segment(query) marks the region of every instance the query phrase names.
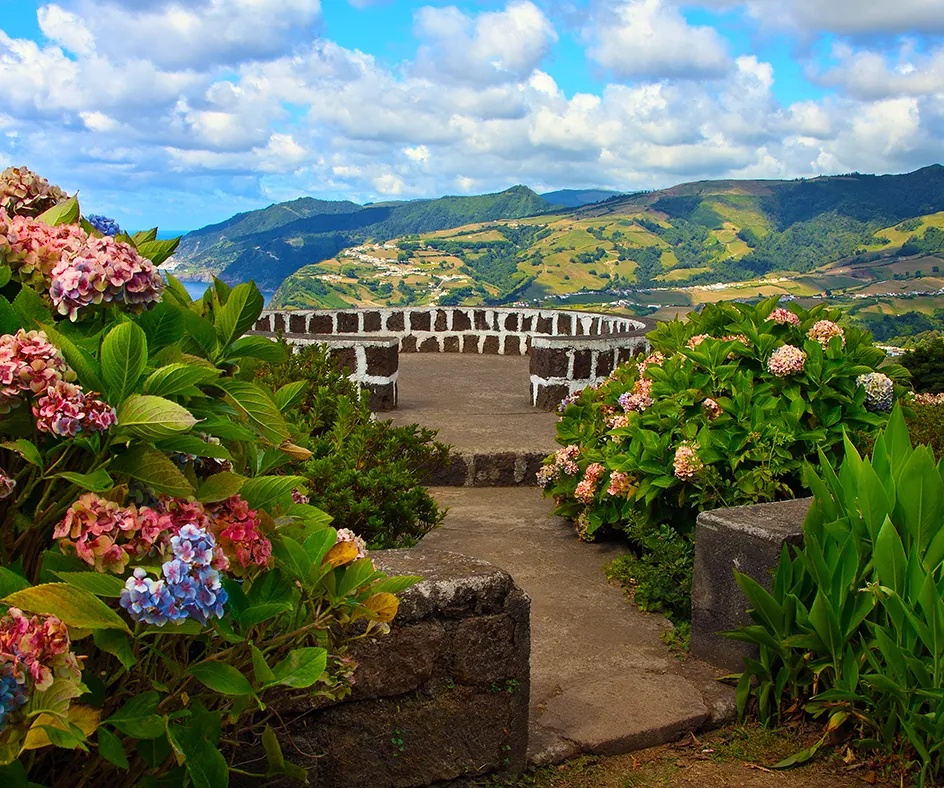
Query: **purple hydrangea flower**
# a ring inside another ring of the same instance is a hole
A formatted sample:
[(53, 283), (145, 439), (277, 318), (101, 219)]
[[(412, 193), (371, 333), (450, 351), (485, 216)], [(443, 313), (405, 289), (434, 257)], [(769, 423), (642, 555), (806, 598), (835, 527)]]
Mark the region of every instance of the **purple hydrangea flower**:
[(214, 537), (204, 529), (189, 524), (182, 527), (176, 536), (171, 538), (170, 544), (174, 557), (162, 565), (163, 579), (155, 580), (148, 577), (143, 569), (136, 569), (133, 577), (128, 579), (119, 601), (135, 621), (142, 621), (160, 626), (167, 622), (192, 618), (205, 625), (211, 617), (219, 618), (223, 616), (227, 595), (221, 584), (220, 572), (211, 566), (216, 545)]
[(103, 235), (114, 236), (121, 234), (122, 230), (115, 220), (101, 215), (91, 214), (85, 217), (86, 221), (90, 224)]

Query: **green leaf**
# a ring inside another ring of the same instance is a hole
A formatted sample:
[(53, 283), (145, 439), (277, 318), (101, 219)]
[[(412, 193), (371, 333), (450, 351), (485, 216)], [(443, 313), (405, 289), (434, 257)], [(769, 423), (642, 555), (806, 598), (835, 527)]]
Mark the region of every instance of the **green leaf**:
[(371, 586), (371, 593), (388, 593), (397, 594), (415, 585), (423, 580), (422, 576), (403, 575), (384, 579)]
[(227, 471), (223, 471), (207, 478), (199, 487), (196, 494), (197, 501), (204, 503), (213, 503), (226, 500), (239, 493), (241, 489), (247, 481), (246, 477)]
[(158, 227), (154, 227), (144, 231), (140, 231), (131, 236), (133, 244), (137, 247), (139, 244), (151, 241), (156, 240), (158, 232)]
[(177, 238), (162, 240), (150, 240), (141, 242), (137, 246), (138, 253), (156, 265), (159, 265), (168, 259), (176, 250), (181, 238)]
[(240, 337), (255, 324), (264, 306), (264, 299), (254, 283), (243, 283), (232, 289), (226, 302), (216, 315), (215, 324), (221, 347), (225, 347)]
[(178, 468), (161, 452), (149, 446), (139, 444), (122, 456), (119, 464), (123, 473), (146, 484), (159, 494), (164, 494), (174, 497), (187, 497), (193, 493), (193, 488)]
[(162, 300), (151, 309), (138, 316), (136, 320), (145, 333), (150, 354), (181, 340), (184, 334), (184, 321), (179, 307)]
[(185, 324), (186, 335), (196, 347), (200, 349), (207, 358), (214, 357), (218, 348), (217, 336), (212, 323), (194, 312), (188, 310), (182, 313)]
[(309, 481), (303, 477), (297, 476), (265, 476), (248, 480), (243, 486), (240, 493), (253, 509), (268, 509), (274, 506), (280, 506), (287, 507), (292, 505), (292, 490), (298, 488), (304, 488)]
[(199, 384), (214, 381), (221, 372), (216, 368), (179, 363), (174, 363), (159, 368), (147, 378), (143, 386), (144, 394), (165, 397), (186, 391)]
[(89, 592), (64, 583), (48, 583), (21, 590), (8, 595), (1, 600), (4, 604), (39, 614), (56, 616), (69, 626), (85, 629), (117, 629), (129, 632), (126, 624), (117, 613)]
[(4, 264), (0, 266), (0, 288), (6, 286), (10, 281), (12, 277), (12, 271), (9, 265)]
[(183, 753), (185, 758), (184, 765), (191, 784), (196, 788), (226, 788), (229, 784), (229, 770), (226, 760), (217, 747), (206, 739), (178, 735), (177, 726), (169, 727), (169, 733), (175, 746)]
[(24, 439), (20, 439), (15, 441), (0, 443), (0, 447), (13, 451), (20, 455), (23, 459), (41, 470), (44, 468), (44, 463), (41, 455), (37, 447), (31, 441)]
[(55, 205), (36, 217), (47, 225), (54, 226), (65, 224), (74, 224), (78, 223), (80, 216), (80, 209), (77, 197), (74, 196), (66, 200)]
[(54, 574), (64, 582), (71, 586), (82, 589), (97, 596), (115, 598), (120, 597), (121, 592), (125, 585), (125, 581), (115, 575), (103, 574), (95, 571), (79, 572), (72, 572), (54, 571)]
[(262, 686), (270, 683), (275, 680), (275, 675), (267, 663), (263, 654), (256, 645), (251, 643), (250, 646), (254, 675), (257, 685)]
[(124, 770), (128, 770), (130, 765), (122, 743), (119, 737), (118, 737), (106, 728), (100, 727), (97, 732), (98, 752), (103, 759), (117, 767)]
[(116, 630), (96, 630), (93, 634), (93, 640), (98, 648), (117, 657), (126, 670), (130, 670), (137, 662), (129, 636)]
[(823, 737), (811, 747), (804, 749), (782, 760), (773, 766), (774, 769), (785, 769), (805, 763), (811, 760), (825, 741), (825, 737)]
[(307, 647), (292, 650), (284, 659), (273, 668), (274, 679), (271, 683), (296, 688), (306, 688), (317, 682), (324, 672), (327, 661), (327, 653), (325, 649), (314, 647)]
[(294, 610), (294, 605), (290, 602), (276, 602), (249, 606), (240, 613), (238, 618), (243, 630), (247, 630), (252, 627), (258, 624)]
[(274, 445), (278, 445), (289, 439), (288, 429), (280, 412), (268, 393), (259, 386), (253, 383), (231, 379), (217, 381), (218, 385), (226, 392), (228, 400), (233, 404), (245, 415), (253, 429), (263, 438)]
[(42, 327), (50, 341), (58, 348), (67, 362), (76, 372), (80, 383), (88, 390), (101, 393), (105, 391), (105, 387), (99, 362), (88, 352), (77, 345), (69, 338), (49, 324), (44, 324)]
[(132, 697), (117, 711), (104, 721), (124, 734), (136, 739), (156, 739), (165, 735), (165, 725), (163, 717), (159, 713), (160, 696), (157, 692), (151, 691)]
[(284, 385), (275, 392), (274, 399), (276, 405), (282, 413), (294, 405), (298, 404), (303, 396), (307, 388), (310, 384), (310, 381), (301, 380)]
[(168, 272), (164, 274), (167, 281), (167, 287), (164, 294), (165, 298), (170, 300), (188, 311), (192, 305), (192, 300), (185, 286), (178, 279)]
[(101, 348), (101, 357), (102, 375), (111, 404), (122, 403), (125, 398), (134, 391), (136, 385), (147, 364), (148, 348), (145, 332), (135, 323), (125, 322), (114, 327), (104, 338)]
[(233, 342), (226, 350), (226, 358), (239, 358), (248, 357), (271, 363), (282, 363), (287, 359), (288, 353), (285, 346), (273, 340), (263, 336), (244, 336)]
[(30, 587), (30, 583), (25, 578), (5, 567), (0, 566), (0, 598), (4, 597), (17, 591)]
[(162, 439), (154, 444), (163, 452), (175, 452), (203, 457), (227, 460), (232, 460), (232, 456), (228, 449), (221, 444), (210, 443), (192, 434), (181, 434)]
[(6, 297), (0, 295), (0, 334), (14, 334), (21, 326), (21, 320), (16, 310)]
[(62, 478), (85, 490), (95, 492), (103, 492), (110, 489), (114, 486), (114, 482), (108, 473), (104, 468), (99, 468), (92, 473), (86, 474), (74, 472), (63, 472), (55, 474), (54, 478)]
[(907, 561), (907, 557), (900, 537), (897, 530), (889, 517), (886, 517), (876, 539), (873, 551), (873, 561), (879, 580), (882, 584), (902, 593), (904, 589), (904, 578)]
[(189, 673), (210, 689), (221, 694), (233, 696), (254, 695), (253, 689), (248, 679), (238, 670), (233, 666), (219, 662), (202, 662), (190, 667)]
[(159, 396), (133, 394), (123, 401), (117, 409), (117, 428), (123, 432), (147, 440), (158, 439), (189, 430), (198, 422), (185, 407)]
[(50, 308), (36, 290), (25, 286), (19, 292), (14, 299), (12, 306), (19, 317), (21, 326), (27, 330), (33, 330), (39, 328), (45, 323), (49, 322), (51, 318)]

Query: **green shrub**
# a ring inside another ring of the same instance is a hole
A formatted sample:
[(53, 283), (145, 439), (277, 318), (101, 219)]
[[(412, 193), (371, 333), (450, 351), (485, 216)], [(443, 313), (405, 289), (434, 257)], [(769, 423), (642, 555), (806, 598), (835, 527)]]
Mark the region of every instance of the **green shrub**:
[[(884, 423), (893, 398), (893, 382), (906, 376), (902, 369), (891, 365), (876, 373), (886, 356), (861, 329), (837, 326), (838, 315), (820, 306), (810, 310), (776, 308), (776, 298), (755, 305), (713, 304), (683, 322), (665, 323), (649, 334), (653, 354), (641, 362), (622, 365), (605, 381), (564, 402), (556, 440), (565, 447), (549, 458), (538, 479), (558, 502), (558, 513), (574, 520), (582, 538), (592, 538), (599, 529), (626, 530), (640, 556), (651, 550), (642, 535), (668, 525), (684, 537), (691, 536), (699, 510), (796, 497), (805, 490), (801, 471), (805, 461), (820, 451), (833, 460), (841, 454), (844, 429), (866, 436)], [(642, 583), (635, 592), (657, 601), (661, 592)]]
[(913, 349), (908, 351), (901, 356), (901, 364), (910, 372), (912, 384), (915, 391), (925, 393), (939, 393), (944, 392), (944, 338), (935, 337), (921, 343)]
[(294, 381), (305, 381), (292, 400), (287, 419), (297, 431), (296, 442), (313, 452), (309, 460), (294, 463), (291, 470), (307, 478), (311, 503), (332, 514), (334, 527), (350, 529), (377, 548), (409, 546), (442, 521), (445, 514), (421, 484), (427, 471), (448, 461), (448, 447), (435, 441), (436, 431), (415, 425), (395, 426), (389, 421), (376, 420), (369, 409), (367, 398), (327, 354), (322, 345), (308, 345), (280, 364), (266, 364), (257, 371), (258, 378), (275, 390)]
[[(736, 573), (739, 584), (751, 601), (753, 624), (727, 635), (759, 646), (759, 659), (748, 659), (737, 690), (739, 710), (744, 714), (752, 697), (762, 721), (778, 721), (787, 709), (801, 707), (815, 716), (827, 718), (827, 733), (841, 727), (849, 728), (861, 746), (896, 752), (919, 763), (921, 783), (944, 772), (944, 482), (944, 463), (936, 465), (928, 447), (912, 448), (902, 413), (896, 407), (886, 431), (877, 438), (871, 459), (863, 460), (849, 442), (838, 475), (823, 457), (819, 477), (811, 469), (807, 475), (815, 499), (803, 526), (803, 547), (783, 550), (770, 593), (748, 577)], [(809, 758), (818, 745), (796, 757)]]

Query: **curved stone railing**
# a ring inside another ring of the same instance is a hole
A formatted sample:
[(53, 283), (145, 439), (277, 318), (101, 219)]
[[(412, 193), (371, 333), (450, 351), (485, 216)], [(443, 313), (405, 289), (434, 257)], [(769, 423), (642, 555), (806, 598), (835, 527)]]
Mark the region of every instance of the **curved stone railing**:
[(618, 362), (647, 347), (645, 336), (652, 322), (627, 317), (586, 312), (507, 307), (406, 307), (400, 308), (264, 311), (255, 325), (256, 333), (281, 334), (295, 344), (315, 342), (326, 344), (360, 384), (371, 391), (374, 409), (390, 409), (396, 406), (398, 365), (394, 356), (396, 352), (431, 352), (510, 355), (531, 355), (531, 401), (534, 406), (550, 410), (567, 394), (603, 379)]

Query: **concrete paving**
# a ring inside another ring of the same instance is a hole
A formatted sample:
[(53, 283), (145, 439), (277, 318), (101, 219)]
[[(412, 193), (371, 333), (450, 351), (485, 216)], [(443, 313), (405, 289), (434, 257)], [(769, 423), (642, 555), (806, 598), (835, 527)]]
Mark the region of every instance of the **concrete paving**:
[(680, 662), (660, 640), (660, 634), (671, 626), (662, 616), (644, 614), (629, 604), (623, 592), (607, 582), (602, 568), (624, 551), (619, 543), (586, 544), (578, 540), (570, 523), (552, 515), (553, 505), (534, 488), (497, 489), (433, 488), (438, 503), (450, 507), (444, 525), (424, 538), (419, 547), (453, 551), (484, 559), (508, 571), (531, 598), (531, 725), (528, 760), (535, 765), (559, 762), (581, 753), (617, 754), (672, 741), (690, 732), (729, 720), (734, 712), (733, 691), (716, 681), (717, 671), (693, 660)]
[[(449, 550), (486, 560), (508, 571), (531, 598), (531, 721), (529, 760), (535, 764), (555, 763), (581, 753), (616, 754), (671, 741), (691, 731), (728, 721), (734, 713), (733, 690), (716, 682), (717, 671), (694, 660), (679, 661), (659, 638), (671, 625), (661, 616), (642, 613), (629, 603), (621, 589), (608, 584), (602, 568), (625, 550), (619, 543), (580, 543), (571, 524), (553, 515), (553, 504), (535, 487), (482, 487), (473, 484), (505, 484), (498, 458), (515, 455), (533, 483), (534, 459), (554, 450), (556, 416), (530, 408), (528, 358), (434, 354), (400, 354), (399, 407), (392, 417), (397, 424), (419, 423), (440, 429), (440, 438), (480, 470), (479, 479), (439, 481), (466, 487), (433, 487), (434, 497), (450, 510), (442, 527), (425, 537), (418, 548)], [(490, 456), (495, 459), (488, 472), (483, 471)]]

